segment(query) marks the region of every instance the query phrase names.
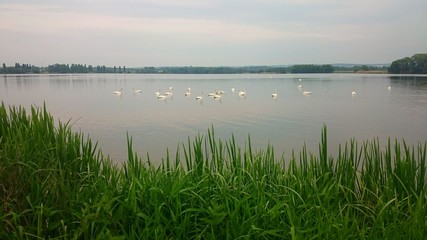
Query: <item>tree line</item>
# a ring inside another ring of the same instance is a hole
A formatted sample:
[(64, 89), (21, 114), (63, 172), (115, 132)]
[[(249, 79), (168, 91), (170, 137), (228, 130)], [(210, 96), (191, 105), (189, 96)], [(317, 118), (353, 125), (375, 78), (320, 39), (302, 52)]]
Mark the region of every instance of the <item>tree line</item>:
[(0, 73), (5, 74), (18, 74), (39, 73), (41, 72), (41, 68), (30, 64), (25, 64), (15, 63), (15, 65), (13, 66), (6, 66), (6, 64), (4, 62), (3, 65), (1, 69), (0, 68)]
[(334, 71), (334, 69), (332, 65), (317, 65), (309, 64), (306, 64), (302, 65), (295, 65), (291, 67), (291, 73), (333, 73)]
[(280, 67), (258, 66), (252, 66), (230, 67), (202, 67), (184, 66), (182, 67), (178, 66), (176, 67), (149, 67), (139, 68), (133, 69), (135, 73), (155, 73), (178, 74), (241, 74), (250, 73), (248, 74), (255, 73), (287, 73), (287, 67)]
[(5, 62), (0, 69), (0, 74), (26, 74), (49, 73), (58, 73), (62, 74), (73, 73), (123, 73), (178, 74), (231, 74), (254, 73), (263, 73), (272, 74), (277, 73), (281, 74), (288, 73), (322, 73), (345, 72), (368, 72), (372, 71), (387, 72), (397, 74), (427, 74), (427, 54), (416, 54), (411, 57), (404, 58), (393, 61), (390, 67), (370, 65), (336, 65), (326, 64), (322, 65), (310, 64), (304, 64), (285, 66), (256, 66), (220, 67), (201, 67), (187, 66), (165, 67), (151, 67), (129, 68), (118, 66), (108, 67), (104, 65), (99, 65), (95, 66), (83, 64), (53, 64), (46, 67), (40, 67), (29, 64), (23, 64), (17, 63), (13, 66), (6, 66)]
[(331, 65), (317, 65), (311, 64), (287, 66), (259, 66), (219, 67), (198, 67), (188, 66), (166, 67), (147, 67), (137, 68), (115, 67), (107, 67), (104, 65), (99, 65), (95, 67), (91, 65), (81, 64), (53, 64), (46, 67), (38, 67), (33, 65), (16, 63), (15, 66), (6, 66), (3, 62), (3, 68), (0, 69), (0, 73), (5, 74), (19, 74), (42, 73), (57, 73), (61, 74), (74, 73), (124, 73), (169, 74), (231, 74), (254, 73), (265, 73), (272, 74), (277, 73), (281, 74), (288, 73), (330, 73), (334, 72), (334, 67)]
[(427, 54), (416, 54), (411, 57), (407, 57), (393, 61), (388, 70), (389, 73), (396, 74), (427, 74)]
[(116, 67), (117, 66), (111, 67), (107, 67), (104, 65), (99, 65), (95, 67), (91, 65), (81, 64), (52, 64), (54, 65), (49, 65), (47, 68), (47, 72), (50, 73), (127, 73), (126, 67), (125, 66), (121, 67), (122, 66)]
[(46, 67), (39, 67), (29, 64), (23, 64), (17, 63), (13, 66), (8, 66), (4, 63), (0, 70), (0, 74), (27, 74), (50, 73), (57, 73), (61, 74), (74, 73), (129, 73), (125, 66), (111, 67), (107, 67), (104, 65), (99, 65), (95, 67), (91, 65), (81, 64), (53, 64)]
[(233, 74), (256, 73), (271, 73), (269, 74), (277, 73), (281, 74), (288, 73), (330, 73), (334, 72), (334, 67), (331, 65), (315, 65), (308, 64), (304, 65), (282, 66), (252, 66), (230, 67), (194, 67), (190, 66), (180, 67), (145, 67), (132, 70), (136, 73), (156, 73), (179, 74)]

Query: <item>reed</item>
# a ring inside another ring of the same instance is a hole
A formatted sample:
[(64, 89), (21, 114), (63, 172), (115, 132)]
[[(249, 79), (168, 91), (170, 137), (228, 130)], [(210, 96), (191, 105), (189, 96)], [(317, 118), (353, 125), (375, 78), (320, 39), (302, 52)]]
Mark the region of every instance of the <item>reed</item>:
[(293, 153), (290, 159), (276, 156), (273, 147), (269, 145), (259, 151), (252, 151), (250, 136), (243, 148), (237, 145), (233, 134), (227, 142), (216, 138), (214, 128), (210, 128), (204, 136), (200, 134), (179, 145), (173, 158), (166, 150), (166, 156), (159, 165), (152, 164), (149, 155), (145, 162), (133, 151), (132, 138), (128, 135), (128, 161), (121, 167), (115, 166), (88, 137), (71, 131), (70, 122), (56, 124), (44, 105), (42, 108), (32, 107), (30, 113), (20, 107), (7, 107), (2, 103), (0, 110), (0, 239), (165, 239), (169, 238), (216, 239), (303, 239), (322, 238), (351, 239), (396, 238), (423, 239), (427, 232), (426, 158), (427, 142), (410, 147), (403, 141), (387, 141), (385, 148), (381, 147), (379, 139), (364, 142), (360, 145), (354, 140), (339, 147), (338, 156), (329, 155), (327, 147), (327, 127), (322, 129), (318, 155), (308, 152), (304, 146), (299, 154)]

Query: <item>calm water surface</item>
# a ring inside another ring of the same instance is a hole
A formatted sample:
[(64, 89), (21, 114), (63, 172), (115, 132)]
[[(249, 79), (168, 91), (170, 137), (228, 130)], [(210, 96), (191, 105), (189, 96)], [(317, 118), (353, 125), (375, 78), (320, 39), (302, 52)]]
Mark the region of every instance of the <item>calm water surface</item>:
[[(2, 75), (0, 79), (0, 100), (9, 105), (42, 106), (44, 102), (52, 115), (63, 122), (71, 120), (74, 129), (88, 135), (98, 143), (104, 154), (108, 154), (115, 162), (124, 162), (127, 156), (126, 135), (132, 136), (134, 149), (145, 160), (148, 152), (152, 161), (159, 161), (166, 156), (166, 148), (173, 156), (178, 145), (200, 133), (205, 134), (210, 127), (214, 125), (216, 137), (229, 141), (233, 133), (239, 145), (243, 148), (250, 134), (253, 149), (263, 149), (270, 143), (275, 148), (277, 156), (289, 156), (292, 150), (299, 152), (305, 143), (312, 153), (317, 153), (322, 125), (327, 124), (329, 148), (332, 154), (338, 150), (338, 144), (348, 142), (353, 138), (359, 141), (369, 140), (379, 137), (381, 143), (385, 144), (388, 138), (404, 139), (409, 145), (427, 141), (427, 76), (403, 76), (350, 74), (304, 75), (153, 75), (107, 75), (98, 74), (90, 75)], [(171, 86), (174, 93), (164, 100), (158, 100), (155, 91), (166, 92)], [(223, 89), (224, 93), (221, 98), (215, 99), (208, 97), (208, 93)], [(113, 95), (113, 90), (124, 89), (122, 96)], [(299, 85), (313, 93), (305, 96)], [(238, 92), (246, 88), (246, 96), (239, 96)], [(191, 88), (191, 96), (185, 96), (186, 88)], [(276, 88), (278, 92), (277, 98), (273, 98), (272, 93)], [(141, 89), (143, 93), (134, 93), (133, 88)], [(199, 95), (203, 96), (202, 102), (194, 99)], [(353, 88), (358, 94), (352, 96)]]

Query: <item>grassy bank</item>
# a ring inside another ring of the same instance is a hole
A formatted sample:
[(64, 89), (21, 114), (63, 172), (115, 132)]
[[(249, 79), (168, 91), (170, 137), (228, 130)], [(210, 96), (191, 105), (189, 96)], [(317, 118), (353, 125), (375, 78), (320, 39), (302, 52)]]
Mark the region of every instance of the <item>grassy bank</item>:
[(249, 138), (245, 147), (237, 146), (233, 137), (226, 141), (215, 138), (214, 128), (187, 141), (173, 157), (168, 154), (160, 166), (152, 166), (149, 161), (144, 164), (132, 150), (132, 139), (128, 140), (128, 162), (121, 168), (116, 167), (97, 150), (97, 146), (82, 134), (72, 132), (68, 123), (55, 123), (46, 108), (32, 108), (29, 113), (24, 109), (1, 105), (0, 113), (0, 239), (43, 239), (47, 238), (70, 239), (237, 239), (392, 239), (396, 238), (413, 239), (423, 239), (427, 234), (426, 158), (427, 142), (414, 146), (408, 146), (403, 142), (387, 142), (383, 148), (378, 139), (360, 144), (354, 141), (341, 146), (338, 156), (328, 156), (326, 126), (322, 131), (318, 154), (311, 154), (304, 149), (290, 159), (279, 159), (270, 146), (261, 151), (253, 152)]

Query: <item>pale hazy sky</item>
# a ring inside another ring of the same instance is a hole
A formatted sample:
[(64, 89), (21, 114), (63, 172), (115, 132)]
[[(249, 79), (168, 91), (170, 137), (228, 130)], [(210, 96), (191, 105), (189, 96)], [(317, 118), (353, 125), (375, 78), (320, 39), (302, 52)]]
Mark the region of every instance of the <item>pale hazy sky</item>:
[(0, 0), (0, 61), (10, 65), (16, 62), (44, 66), (55, 63), (78, 63), (96, 65), (137, 67), (150, 66), (217, 66), (260, 65), (342, 63), (389, 63), (396, 59), (419, 53), (427, 53), (427, 0), (222, 0), (37, 0)]

